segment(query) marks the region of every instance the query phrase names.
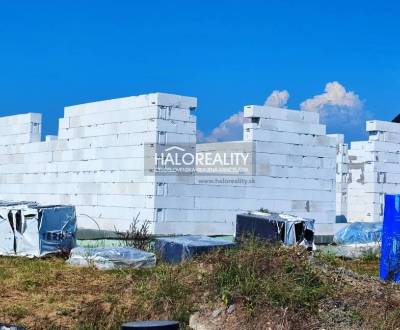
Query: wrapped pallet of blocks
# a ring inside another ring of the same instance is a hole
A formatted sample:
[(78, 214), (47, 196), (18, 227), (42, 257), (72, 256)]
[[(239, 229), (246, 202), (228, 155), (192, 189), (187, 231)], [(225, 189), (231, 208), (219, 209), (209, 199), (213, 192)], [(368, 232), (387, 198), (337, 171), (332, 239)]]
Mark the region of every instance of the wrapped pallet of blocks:
[(252, 237), (273, 242), (281, 242), (287, 245), (303, 245), (309, 250), (314, 249), (314, 219), (306, 219), (295, 216), (285, 214), (258, 212), (250, 212), (252, 213), (240, 214), (237, 216), (236, 227), (236, 239), (240, 240), (246, 237)]
[(156, 266), (156, 257), (154, 254), (131, 247), (108, 247), (110, 248), (102, 247), (93, 248), (81, 247), (76, 247), (71, 252), (70, 258), (67, 261), (68, 264), (82, 267), (94, 266), (101, 270), (107, 270), (127, 268), (150, 268)]
[(171, 263), (178, 263), (186, 260), (190, 260), (194, 257), (211, 251), (220, 248), (230, 248), (234, 247), (234, 243), (232, 241), (200, 235), (188, 235), (184, 236), (164, 237), (157, 238), (154, 246), (160, 255), (162, 260)]
[(46, 206), (40, 205), (34, 202), (0, 202), (0, 255), (13, 256), (40, 257), (48, 254), (69, 252), (76, 245), (76, 231), (77, 227), (75, 211), (75, 207), (66, 205)]

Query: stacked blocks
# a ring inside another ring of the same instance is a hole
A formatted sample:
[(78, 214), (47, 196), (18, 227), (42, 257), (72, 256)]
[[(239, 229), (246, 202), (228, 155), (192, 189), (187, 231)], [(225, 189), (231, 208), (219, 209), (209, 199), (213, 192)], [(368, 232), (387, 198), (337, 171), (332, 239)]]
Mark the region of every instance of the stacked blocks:
[(35, 142), (40, 141), (41, 137), (41, 114), (35, 113), (29, 113), (27, 114), (17, 115), (6, 117), (0, 117), (0, 146), (4, 146), (12, 144), (21, 144)]
[(350, 167), (350, 174), (348, 188), (349, 199), (348, 200), (348, 215), (349, 221), (381, 221), (383, 217), (384, 205), (384, 194), (400, 194), (400, 124), (375, 120), (373, 121), (368, 121), (366, 126), (369, 136), (368, 141), (353, 142), (349, 151)]
[(348, 190), (349, 170), (349, 163), (348, 144), (344, 143), (344, 135), (340, 134), (331, 134), (327, 136), (335, 138), (337, 142), (336, 170), (336, 223), (346, 223), (347, 221)]
[(210, 234), (220, 231), (234, 234), (236, 214), (264, 209), (276, 212), (285, 212), (303, 217), (316, 219), (317, 235), (331, 235), (335, 218), (335, 177), (336, 155), (336, 139), (325, 136), (325, 126), (319, 124), (319, 115), (314, 113), (288, 110), (264, 106), (249, 106), (244, 108), (244, 115), (251, 123), (244, 124), (244, 141), (198, 144), (197, 151), (233, 150), (238, 151), (245, 150), (249, 143), (251, 144), (255, 168), (252, 176), (231, 176), (227, 175), (215, 176), (196, 176), (196, 184), (191, 187), (174, 185), (176, 196), (182, 195), (194, 198), (194, 208), (187, 211), (187, 216), (198, 223), (197, 228), (211, 218), (214, 225), (201, 231)]
[(213, 235), (234, 233), (236, 215), (245, 211), (255, 211), (262, 208), (277, 212), (284, 212), (316, 220), (316, 235), (332, 234), (332, 226), (335, 221), (335, 172), (338, 140), (325, 134), (325, 126), (320, 124), (318, 114), (263, 106), (246, 106), (243, 113), (250, 122), (244, 125), (244, 141), (202, 144), (196, 145), (199, 152), (225, 150), (246, 151), (250, 143), (255, 172), (251, 176), (219, 175), (169, 175), (145, 172), (145, 149), (147, 145), (196, 144), (196, 119), (193, 112), (197, 105), (197, 98), (158, 93), (136, 96), (66, 107), (64, 117), (59, 120), (59, 136), (50, 136), (40, 143), (40, 115), (32, 114), (0, 118), (0, 124), (3, 128), (0, 146), (0, 200), (32, 200), (44, 204), (75, 204), (79, 227), (126, 230), (135, 218), (150, 222), (150, 231), (156, 234), (194, 234)]
[(58, 139), (52, 137), (40, 143), (40, 134), (25, 129), (28, 124), (39, 122), (40, 116), (32, 114), (0, 118), (0, 123), (8, 123), (9, 127), (3, 131), (3, 135), (17, 130), (23, 132), (17, 144), (14, 139), (1, 138), (0, 155), (0, 199), (9, 200), (32, 200), (45, 204), (72, 204), (76, 206), (79, 227), (126, 230), (133, 219), (148, 220), (151, 224), (150, 230), (154, 232), (154, 222), (159, 220), (159, 206), (155, 205), (155, 198), (161, 189), (157, 186), (164, 184), (158, 182), (156, 177), (144, 175), (144, 143), (187, 142), (195, 143), (196, 122), (192, 112), (197, 104), (196, 98), (157, 93), (84, 104), (65, 108), (64, 118), (60, 119)]
[(287, 110), (265, 106), (247, 106), (244, 110), (244, 116), (251, 122), (244, 125), (244, 141), (254, 141), (256, 157), (256, 184), (262, 187), (267, 194), (263, 196), (264, 200), (264, 207), (275, 212), (281, 212), (290, 213), (301, 217), (316, 219), (316, 235), (330, 235), (335, 221), (335, 205), (336, 201), (335, 184), (335, 175), (337, 143), (336, 139), (326, 135), (325, 125), (319, 124), (319, 114), (311, 112)]

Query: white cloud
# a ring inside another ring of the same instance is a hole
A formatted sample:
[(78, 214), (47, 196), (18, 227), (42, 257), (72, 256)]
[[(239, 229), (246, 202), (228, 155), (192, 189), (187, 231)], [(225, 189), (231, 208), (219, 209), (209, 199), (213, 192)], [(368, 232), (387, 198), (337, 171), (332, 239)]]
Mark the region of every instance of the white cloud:
[[(363, 108), (364, 103), (356, 93), (352, 91), (347, 91), (345, 87), (337, 81), (333, 81), (326, 84), (324, 92), (308, 99), (301, 103), (300, 108), (304, 111), (320, 112), (321, 122), (327, 125), (328, 132), (333, 133), (343, 133), (351, 140), (356, 139), (365, 138), (365, 121), (369, 119), (370, 115)], [(243, 112), (238, 112), (222, 122), (218, 127), (214, 128), (208, 136), (199, 130), (197, 133), (197, 138), (199, 142), (208, 142), (227, 141), (242, 140), (243, 134), (243, 122), (244, 124)], [(289, 98), (289, 94), (287, 90), (274, 90), (265, 101), (265, 105), (277, 107), (285, 107)]]
[[(243, 139), (243, 124), (245, 120), (242, 111), (232, 115), (227, 119), (220, 123), (218, 127), (214, 128), (207, 137), (202, 131), (197, 131), (197, 142), (207, 142), (230, 141), (235, 141)], [(289, 97), (289, 92), (285, 90), (281, 91), (275, 90), (268, 96), (264, 104), (277, 107), (285, 107)]]
[(242, 140), (243, 136), (243, 125), (244, 121), (243, 112), (238, 112), (222, 122), (219, 126), (213, 129), (210, 135), (206, 136), (200, 131), (197, 132), (197, 137), (199, 142), (210, 142), (225, 141), (229, 141)]
[(300, 106), (301, 110), (306, 111), (317, 112), (320, 114), (321, 122), (327, 125), (327, 131), (332, 132), (343, 133), (349, 137), (354, 138), (363, 138), (365, 135), (365, 122), (369, 115), (363, 108), (363, 102), (355, 92), (351, 91), (347, 91), (345, 87), (337, 81), (333, 81), (326, 84), (324, 92), (322, 94), (316, 95), (302, 102)]
[(281, 90), (283, 91), (275, 90), (268, 96), (264, 104), (270, 106), (282, 108), (282, 107), (286, 107), (287, 102), (289, 98), (289, 94), (287, 90)]
[(302, 110), (307, 111), (318, 112), (323, 113), (326, 109), (330, 107), (334, 107), (343, 111), (343, 109), (353, 110), (357, 110), (362, 108), (362, 103), (358, 95), (351, 91), (346, 91), (345, 87), (338, 82), (334, 81), (326, 84), (324, 93), (315, 96), (302, 102), (300, 106)]

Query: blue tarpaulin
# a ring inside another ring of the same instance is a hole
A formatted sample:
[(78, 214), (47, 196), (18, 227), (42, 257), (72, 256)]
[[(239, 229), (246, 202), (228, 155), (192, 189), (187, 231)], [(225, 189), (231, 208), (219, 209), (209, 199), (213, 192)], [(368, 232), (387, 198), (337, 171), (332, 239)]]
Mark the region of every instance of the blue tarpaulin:
[(380, 279), (394, 281), (400, 284), (400, 195), (385, 195), (385, 204), (383, 228), (381, 253), (380, 274)]
[(334, 242), (337, 244), (358, 244), (373, 243), (377, 243), (381, 242), (382, 234), (382, 222), (355, 222), (348, 225), (337, 232), (334, 236)]
[(159, 253), (162, 260), (172, 263), (178, 263), (187, 260), (191, 260), (195, 256), (205, 253), (217, 248), (229, 248), (234, 246), (235, 244), (226, 240), (216, 238), (212, 238), (207, 236), (187, 235), (189, 236), (181, 236), (157, 238), (155, 244), (155, 248)]

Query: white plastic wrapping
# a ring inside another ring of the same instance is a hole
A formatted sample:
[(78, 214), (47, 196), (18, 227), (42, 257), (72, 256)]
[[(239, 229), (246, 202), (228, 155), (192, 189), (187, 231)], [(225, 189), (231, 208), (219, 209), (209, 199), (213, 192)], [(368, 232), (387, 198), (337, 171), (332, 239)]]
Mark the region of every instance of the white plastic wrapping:
[(70, 257), (67, 261), (68, 264), (83, 267), (94, 266), (99, 269), (104, 270), (108, 270), (124, 268), (150, 268), (156, 266), (156, 256), (152, 253), (147, 252), (132, 248), (125, 247), (105, 248), (93, 248), (77, 247), (72, 250)]

